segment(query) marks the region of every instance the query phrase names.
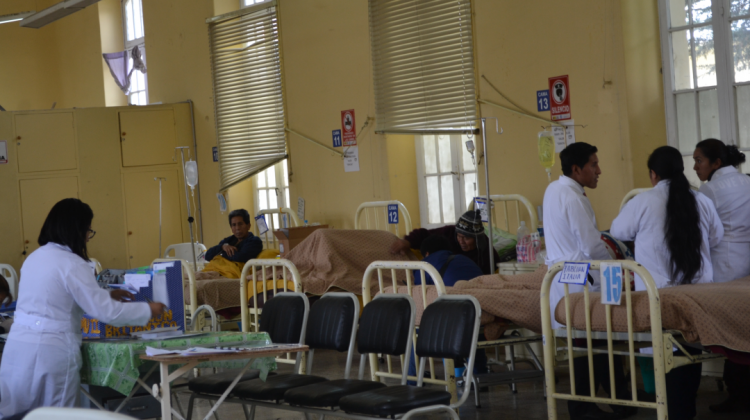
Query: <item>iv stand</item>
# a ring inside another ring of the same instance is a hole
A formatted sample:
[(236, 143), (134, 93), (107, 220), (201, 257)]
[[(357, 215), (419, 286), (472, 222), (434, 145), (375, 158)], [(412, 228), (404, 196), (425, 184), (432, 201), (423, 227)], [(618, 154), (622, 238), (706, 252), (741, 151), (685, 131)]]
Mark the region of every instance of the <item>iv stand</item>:
[(159, 182), (159, 252), (158, 254), (160, 258), (162, 254), (162, 207), (163, 209), (162, 202), (162, 181), (166, 181), (168, 179), (164, 177), (155, 177), (154, 180)]
[[(486, 197), (486, 201), (488, 220), (489, 233), (488, 237), (489, 241), (489, 253), (491, 273), (494, 273), (496, 269), (494, 259), (493, 231), (492, 218), (493, 215), (492, 210), (492, 203), (490, 199), (489, 173), (488, 164), (487, 142), (486, 137), (486, 118), (481, 118), (481, 128), (483, 144), (483, 148), (485, 177)], [(502, 135), (502, 131), (498, 127), (498, 123), (497, 118), (493, 118), (496, 122), (496, 132)]]
[(183, 174), (183, 180), (186, 198), (186, 202), (188, 214), (188, 221), (189, 225), (191, 250), (193, 259), (194, 268), (194, 272), (197, 272), (197, 260), (195, 252), (195, 245), (194, 240), (193, 225), (194, 219), (191, 214), (190, 202), (190, 198), (188, 192), (188, 187), (184, 172), (185, 170), (184, 149), (188, 149), (189, 153), (189, 146), (182, 146), (175, 149), (179, 149), (181, 154), (181, 159)]

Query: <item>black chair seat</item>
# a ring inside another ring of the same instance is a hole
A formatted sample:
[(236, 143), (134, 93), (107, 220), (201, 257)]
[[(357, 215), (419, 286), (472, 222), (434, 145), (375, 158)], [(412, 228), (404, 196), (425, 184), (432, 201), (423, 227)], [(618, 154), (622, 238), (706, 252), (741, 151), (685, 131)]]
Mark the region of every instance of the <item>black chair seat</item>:
[[(236, 377), (240, 370), (232, 370), (219, 373), (197, 377), (189, 380), (188, 385), (188, 389), (193, 392), (222, 395)], [(260, 374), (260, 370), (248, 369), (243, 375), (238, 383), (253, 380), (258, 378)], [(275, 374), (270, 371), (269, 376)]]
[(350, 395), (373, 390), (386, 387), (386, 385), (379, 382), (360, 380), (352, 380), (340, 379), (312, 385), (305, 386), (288, 390), (284, 395), (284, 400), (291, 405), (313, 407), (338, 407), (340, 398)]
[(413, 409), (433, 405), (450, 405), (451, 394), (446, 391), (405, 385), (402, 386), (393, 386), (343, 397), (339, 402), (339, 406), (344, 412), (386, 417), (405, 413)]
[(286, 391), (295, 388), (327, 381), (325, 378), (311, 375), (289, 374), (269, 376), (265, 382), (259, 379), (249, 381), (238, 384), (233, 390), (231, 395), (239, 398), (269, 401), (279, 401), (283, 399)]

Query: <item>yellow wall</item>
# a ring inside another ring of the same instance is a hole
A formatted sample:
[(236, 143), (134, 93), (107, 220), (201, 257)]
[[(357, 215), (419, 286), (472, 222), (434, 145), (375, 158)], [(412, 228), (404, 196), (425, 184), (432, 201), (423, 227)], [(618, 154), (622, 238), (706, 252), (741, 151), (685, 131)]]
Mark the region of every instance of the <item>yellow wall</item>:
[(388, 171), (391, 195), (389, 199), (401, 201), (407, 209), (411, 218), (412, 225), (415, 229), (421, 226), (416, 161), (416, 152), (414, 140), (414, 136), (410, 135), (386, 135), (387, 149)]

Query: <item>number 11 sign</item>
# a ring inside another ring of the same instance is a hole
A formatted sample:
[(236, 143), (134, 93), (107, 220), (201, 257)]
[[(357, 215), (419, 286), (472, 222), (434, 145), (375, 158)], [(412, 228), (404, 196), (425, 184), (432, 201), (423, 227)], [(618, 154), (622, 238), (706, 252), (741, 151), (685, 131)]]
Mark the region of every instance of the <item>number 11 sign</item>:
[(601, 303), (608, 305), (620, 305), (623, 287), (623, 275), (621, 264), (617, 263), (602, 263), (600, 266), (600, 270), (602, 282), (601, 295)]

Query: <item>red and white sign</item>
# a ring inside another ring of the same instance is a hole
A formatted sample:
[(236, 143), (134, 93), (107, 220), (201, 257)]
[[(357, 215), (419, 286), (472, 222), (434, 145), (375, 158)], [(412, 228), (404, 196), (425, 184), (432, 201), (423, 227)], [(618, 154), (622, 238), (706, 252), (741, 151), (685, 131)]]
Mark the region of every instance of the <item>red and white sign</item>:
[(357, 145), (356, 137), (355, 118), (355, 112), (352, 108), (352, 110), (341, 111), (342, 131), (342, 139), (344, 147)]
[(566, 120), (571, 119), (570, 94), (568, 75), (553, 77), (549, 78), (549, 86), (551, 119), (554, 121)]

